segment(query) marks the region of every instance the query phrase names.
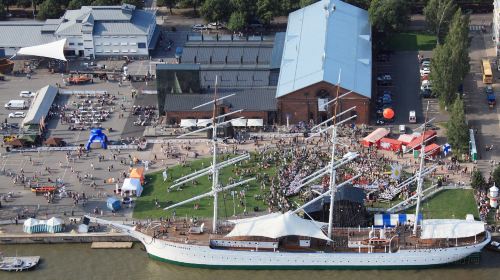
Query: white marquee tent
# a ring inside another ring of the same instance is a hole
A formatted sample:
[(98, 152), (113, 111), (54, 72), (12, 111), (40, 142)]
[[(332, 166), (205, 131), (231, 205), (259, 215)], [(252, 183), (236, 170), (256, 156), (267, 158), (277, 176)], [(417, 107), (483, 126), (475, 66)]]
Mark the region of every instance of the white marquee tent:
[(476, 221), (453, 219), (430, 219), (428, 220), (424, 220), (422, 224), (422, 230), (421, 239), (448, 238), (460, 238), (471, 237), (479, 234), (485, 231), (484, 223), (480, 221)]
[(55, 41), (50, 43), (39, 45), (21, 48), (15, 55), (26, 55), (33, 56), (46, 57), (66, 61), (64, 54), (64, 47), (66, 43), (66, 39), (61, 39), (63, 40)]
[(126, 178), (123, 183), (121, 191), (130, 191), (135, 192), (136, 196), (140, 197), (143, 190), (143, 188), (141, 185), (140, 179), (136, 178)]
[(320, 227), (321, 227), (322, 223), (318, 223), (311, 220), (306, 220), (301, 218), (291, 211), (283, 214), (270, 214), (256, 218), (252, 218), (242, 221), (236, 221), (236, 224), (234, 228), (226, 237), (249, 236), (258, 236), (276, 239), (281, 237), (294, 235), (299, 236), (309, 237), (331, 241), (323, 232)]

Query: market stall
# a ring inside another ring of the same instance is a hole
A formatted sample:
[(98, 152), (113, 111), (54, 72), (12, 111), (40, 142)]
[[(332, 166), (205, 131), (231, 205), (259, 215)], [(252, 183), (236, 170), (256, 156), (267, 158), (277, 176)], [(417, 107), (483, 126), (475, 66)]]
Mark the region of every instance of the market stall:
[(381, 138), (378, 145), (379, 149), (380, 149), (397, 152), (402, 150), (402, 142), (399, 141), (394, 139), (388, 138)]
[(144, 168), (132, 168), (130, 171), (130, 178), (135, 178), (140, 180), (140, 184), (143, 185), (144, 183)]
[(121, 190), (122, 192), (129, 191), (139, 197), (141, 194), (143, 190), (143, 188), (139, 179), (135, 178), (126, 178), (123, 183)]
[(373, 145), (378, 145), (379, 140), (385, 137), (389, 134), (389, 130), (388, 130), (384, 128), (377, 128), (377, 129), (364, 138), (362, 140), (362, 145), (366, 147), (369, 147)]

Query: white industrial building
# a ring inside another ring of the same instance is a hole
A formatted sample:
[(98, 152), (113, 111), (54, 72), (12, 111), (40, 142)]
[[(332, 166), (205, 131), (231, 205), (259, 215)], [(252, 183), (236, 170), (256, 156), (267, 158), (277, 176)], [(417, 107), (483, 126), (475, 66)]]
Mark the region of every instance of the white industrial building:
[(93, 58), (100, 56), (149, 56), (149, 51), (155, 47), (160, 32), (156, 30), (156, 15), (154, 10), (140, 10), (131, 5), (125, 4), (121, 6), (84, 6), (79, 10), (67, 10), (60, 19), (49, 19), (44, 22), (36, 21), (10, 21), (0, 22), (0, 56), (13, 56), (19, 48), (43, 44), (66, 38), (67, 42), (64, 49), (67, 56), (75, 56)]

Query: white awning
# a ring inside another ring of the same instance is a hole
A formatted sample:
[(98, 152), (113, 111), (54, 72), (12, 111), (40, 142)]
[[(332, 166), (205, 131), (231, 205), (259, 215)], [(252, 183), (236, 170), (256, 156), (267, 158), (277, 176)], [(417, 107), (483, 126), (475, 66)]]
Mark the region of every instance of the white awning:
[(247, 123), (247, 120), (245, 119), (233, 119), (230, 121), (232, 126), (235, 127), (246, 127)]
[(422, 232), (421, 237), (422, 239), (451, 238), (460, 238), (471, 237), (479, 234), (485, 231), (484, 223), (480, 221), (471, 221), (455, 219), (431, 219), (429, 220), (424, 220), (422, 224)]
[(247, 125), (251, 127), (259, 127), (263, 126), (263, 119), (248, 119)]
[(140, 179), (136, 178), (127, 178), (123, 180), (122, 191), (134, 191), (136, 192), (136, 196), (140, 196), (142, 192), (143, 188), (141, 185), (141, 183)]
[(198, 119), (196, 125), (198, 127), (205, 127), (210, 124), (212, 123), (212, 119)]
[(240, 222), (238, 221), (233, 229), (226, 237), (251, 236), (260, 236), (274, 239), (286, 236), (299, 236), (308, 237), (326, 240), (330, 240), (323, 232), (321, 229), (321, 224), (310, 220), (306, 220), (301, 218), (292, 212), (291, 211), (283, 214), (271, 214), (255, 218), (251, 218)]
[(51, 107), (58, 92), (58, 88), (51, 85), (48, 85), (38, 90), (26, 115), (22, 122), (23, 125), (29, 125), (31, 124), (40, 125), (42, 119), (44, 120), (48, 113)]
[(64, 47), (66, 43), (66, 38), (61, 40), (45, 44), (28, 47), (21, 48), (17, 53), (19, 55), (28, 55), (33, 56), (46, 57), (66, 61), (64, 54)]
[(195, 127), (197, 123), (196, 119), (181, 119), (180, 126), (181, 127)]

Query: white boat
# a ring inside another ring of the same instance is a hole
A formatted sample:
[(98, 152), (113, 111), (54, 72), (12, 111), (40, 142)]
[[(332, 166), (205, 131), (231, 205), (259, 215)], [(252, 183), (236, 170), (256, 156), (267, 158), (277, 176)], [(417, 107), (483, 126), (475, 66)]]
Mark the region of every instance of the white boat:
[[(351, 118), (336, 122), (337, 117), (354, 109), (352, 108), (339, 114), (335, 113), (333, 119), (334, 125), (326, 129), (332, 129), (332, 143), (331, 163), (301, 180), (301, 186), (308, 185), (327, 174), (331, 177), (329, 190), (294, 211), (283, 213), (272, 213), (262, 216), (230, 221), (217, 222), (217, 196), (220, 191), (227, 190), (252, 180), (250, 179), (224, 187), (219, 186), (218, 179), (219, 169), (245, 159), (249, 155), (241, 155), (224, 162), (216, 163), (217, 139), (213, 138), (213, 161), (212, 166), (181, 178), (171, 188), (212, 173), (213, 183), (210, 192), (167, 207), (168, 209), (210, 196), (214, 197), (214, 214), (211, 220), (197, 222), (185, 220), (155, 222), (145, 225), (138, 224), (134, 227), (91, 217), (92, 221), (113, 226), (128, 234), (143, 243), (149, 256), (158, 260), (185, 266), (208, 268), (243, 269), (396, 269), (433, 267), (455, 262), (480, 252), (492, 239), (483, 222), (459, 219), (414, 221), (413, 225), (403, 225), (392, 228), (333, 228), (333, 207), (336, 190), (340, 186), (351, 183), (358, 175), (340, 184), (336, 183), (336, 169), (357, 157), (356, 153), (350, 152), (338, 158), (335, 154), (337, 126)], [(323, 223), (304, 219), (299, 216), (303, 208), (326, 196), (330, 197), (329, 223)], [(422, 143), (420, 169), (413, 181), (417, 182), (417, 204), (415, 217), (419, 217), (420, 199), (422, 191), (423, 175), (430, 173), (435, 167), (424, 169), (425, 164), (424, 143)], [(214, 114), (212, 125), (201, 130), (213, 129), (212, 135), (216, 135), (218, 117)], [(222, 98), (215, 97), (213, 103), (218, 103)], [(212, 225), (207, 232), (206, 225)]]
[(0, 260), (0, 270), (7, 271), (13, 271), (17, 272), (31, 269), (37, 265), (41, 257), (37, 256), (31, 256), (19, 257), (15, 256), (17, 257), (1, 257)]

